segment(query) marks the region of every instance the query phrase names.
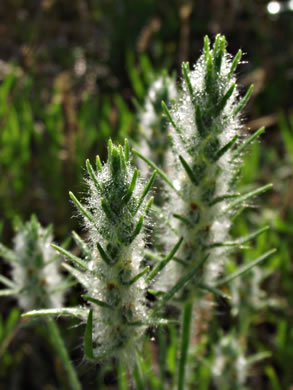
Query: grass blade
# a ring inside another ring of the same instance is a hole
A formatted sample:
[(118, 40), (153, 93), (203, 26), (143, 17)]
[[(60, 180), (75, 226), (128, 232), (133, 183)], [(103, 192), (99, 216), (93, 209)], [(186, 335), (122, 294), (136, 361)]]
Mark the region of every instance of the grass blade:
[(193, 302), (189, 301), (184, 304), (183, 321), (182, 327), (181, 348), (178, 378), (178, 390), (184, 390), (184, 385), (185, 373), (188, 351), (189, 343), (191, 330), (192, 314), (192, 303)]

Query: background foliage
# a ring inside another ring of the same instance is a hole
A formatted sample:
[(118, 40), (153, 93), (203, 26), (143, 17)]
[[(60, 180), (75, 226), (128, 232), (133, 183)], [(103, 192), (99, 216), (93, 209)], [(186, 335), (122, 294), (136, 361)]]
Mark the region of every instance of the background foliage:
[[(237, 221), (234, 230), (235, 235), (247, 234), (252, 227), (268, 224), (273, 228), (262, 236), (235, 262), (246, 261), (259, 255), (273, 246), (278, 248), (278, 253), (265, 263), (265, 276), (261, 285), (274, 304), (250, 309), (242, 335), (248, 354), (269, 351), (271, 356), (256, 363), (249, 378), (248, 388), (281, 390), (293, 387), (293, 374), (290, 366), (293, 358), (293, 290), (292, 286), (293, 182), (293, 117), (291, 96), (293, 87), (293, 12), (289, 10), (275, 15), (268, 14), (266, 1), (213, 0), (209, 1), (151, 0), (60, 0), (2, 0), (0, 6), (0, 202), (1, 240), (11, 247), (12, 227), (20, 219), (26, 221), (32, 213), (36, 213), (43, 224), (54, 223), (56, 236), (60, 243), (72, 229), (80, 229), (75, 219), (70, 217), (74, 210), (68, 199), (68, 189), (80, 194), (84, 189), (82, 179), (85, 158), (93, 159), (96, 154), (105, 155), (105, 138), (120, 140), (126, 136), (137, 139), (137, 123), (134, 99), (141, 104), (149, 84), (150, 75), (163, 69), (178, 70), (183, 59), (193, 63), (198, 58), (204, 34), (212, 36), (219, 32), (225, 34), (229, 43), (229, 51), (235, 54), (240, 47), (247, 54), (239, 72), (240, 84), (245, 89), (252, 81), (255, 85), (253, 97), (246, 111), (247, 131), (252, 131), (263, 125), (267, 128), (260, 143), (256, 143), (248, 157), (242, 173), (242, 186), (249, 187), (253, 181), (262, 184), (273, 181), (274, 189), (257, 201), (257, 210), (246, 211)], [(48, 337), (41, 322), (37, 327), (21, 321), (13, 299), (1, 299), (0, 344), (0, 389), (21, 389), (27, 385), (32, 389), (66, 388), (60, 363), (42, 341)], [(95, 367), (81, 364), (80, 329), (66, 330), (72, 325), (65, 321), (62, 325), (66, 342), (76, 363), (85, 388), (92, 385), (96, 375), (101, 387), (125, 389), (123, 380), (114, 378), (110, 366)], [(211, 334), (209, 340), (201, 340), (194, 372), (194, 381), (200, 390), (213, 388), (209, 366), (212, 356), (211, 346), (218, 336)], [(221, 327), (226, 332), (239, 326), (227, 303), (219, 302), (217, 321), (213, 328)], [(149, 367), (157, 344), (149, 341), (145, 348), (146, 352), (145, 373), (151, 372), (149, 380), (153, 389), (161, 388)], [(173, 339), (165, 357), (166, 371), (170, 376), (174, 370), (174, 350), (176, 343)], [(243, 279), (244, 298), (250, 286), (251, 275)], [(9, 270), (1, 261), (0, 272), (9, 275)], [(76, 305), (76, 297), (70, 293), (67, 300)]]

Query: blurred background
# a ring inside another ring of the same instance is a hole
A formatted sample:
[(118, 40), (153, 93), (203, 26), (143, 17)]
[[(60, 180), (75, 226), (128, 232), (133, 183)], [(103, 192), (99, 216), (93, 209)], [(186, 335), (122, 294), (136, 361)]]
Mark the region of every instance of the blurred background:
[[(244, 92), (252, 82), (255, 86), (252, 98), (245, 112), (245, 131), (251, 132), (265, 125), (266, 131), (252, 149), (242, 173), (242, 187), (273, 182), (274, 189), (257, 200), (256, 208), (246, 213), (234, 228), (235, 235), (244, 233), (254, 226), (270, 224), (272, 229), (259, 239), (247, 255), (256, 254), (273, 247), (278, 247), (278, 253), (265, 263), (266, 275), (260, 286), (275, 303), (253, 311), (251, 331), (247, 348), (248, 352), (270, 351), (270, 356), (257, 364), (251, 374), (249, 385), (256, 389), (293, 390), (293, 290), (292, 275), (293, 196), (293, 1), (237, 0), (138, 0), (0, 0), (0, 213), (1, 241), (10, 247), (14, 224), (20, 219), (24, 221), (34, 212), (43, 224), (53, 223), (57, 241), (63, 241), (72, 229), (79, 231), (80, 227), (76, 218), (70, 218), (74, 210), (68, 198), (68, 190), (80, 195), (85, 189), (82, 179), (85, 158), (93, 159), (96, 154), (105, 155), (105, 139), (122, 140), (125, 136), (135, 140), (137, 136), (136, 102), (142, 104), (150, 83), (150, 74), (157, 74), (164, 69), (180, 73), (181, 61), (195, 62), (200, 54), (204, 35), (208, 34), (212, 39), (217, 33), (225, 34), (229, 44), (228, 51), (235, 56), (240, 47), (245, 54), (244, 61), (238, 71), (239, 85)], [(0, 389), (20, 389), (29, 384), (31, 389), (45, 389), (66, 388), (66, 384), (58, 382), (60, 371), (52, 356), (44, 363), (49, 353), (36, 346), (45, 335), (39, 330), (35, 347), (29, 346), (26, 335), (33, 330), (15, 331), (13, 317), (9, 341), (3, 336), (6, 349), (0, 347)], [(78, 330), (67, 342), (77, 363), (81, 362), (80, 337)], [(11, 299), (1, 299), (2, 323), (6, 323), (16, 302)], [(81, 367), (81, 371), (86, 384), (94, 369)], [(39, 365), (43, 373), (42, 379), (35, 378), (33, 372)], [(9, 274), (9, 269), (1, 262), (0, 273)], [(112, 388), (110, 379), (106, 389)], [(74, 337), (78, 338), (78, 346), (74, 342)], [(15, 369), (19, 379), (14, 378)]]

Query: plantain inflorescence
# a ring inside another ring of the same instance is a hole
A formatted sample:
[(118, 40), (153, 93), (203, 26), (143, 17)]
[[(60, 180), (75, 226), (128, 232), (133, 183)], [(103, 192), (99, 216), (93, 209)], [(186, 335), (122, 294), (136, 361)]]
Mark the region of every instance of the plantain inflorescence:
[(128, 144), (125, 140), (125, 145), (117, 147), (110, 140), (108, 144), (108, 161), (103, 166), (98, 156), (95, 170), (87, 159), (86, 163), (88, 174), (87, 182), (89, 190), (86, 204), (82, 205), (71, 192), (70, 195), (82, 217), (89, 234), (88, 242), (84, 241), (74, 232), (74, 238), (84, 254), (84, 259), (78, 258), (60, 247), (54, 246), (57, 250), (73, 261), (75, 267), (64, 265), (79, 281), (83, 286), (85, 290), (83, 297), (90, 306), (88, 313), (84, 347), (86, 355), (90, 360), (98, 360), (104, 358), (126, 354), (128, 361), (130, 356), (135, 356), (135, 351), (139, 344), (139, 340), (145, 325), (148, 320), (148, 310), (145, 297), (146, 291), (144, 277), (150, 267), (141, 269), (144, 243), (143, 234), (143, 228), (153, 198), (147, 199), (147, 195), (154, 180), (156, 172), (144, 186), (141, 180), (138, 170), (130, 165)]
[(0, 291), (0, 295), (9, 295), (14, 296), (18, 299), (20, 307), (25, 311), (41, 308), (59, 307), (63, 306), (65, 285), (61, 274), (58, 269), (60, 264), (60, 256), (56, 254), (51, 246), (52, 240), (52, 226), (47, 228), (42, 227), (34, 215), (28, 222), (20, 226), (14, 238), (14, 246), (13, 250), (7, 248), (2, 244), (0, 244), (0, 255), (10, 263), (12, 267), (12, 281), (1, 275), (0, 282), (6, 285), (7, 289)]
[[(161, 276), (161, 285), (171, 285), (200, 264), (205, 262), (204, 271), (200, 281), (207, 285), (213, 285), (223, 270), (223, 266), (229, 249), (240, 246), (240, 241), (232, 242), (228, 240), (232, 217), (252, 197), (268, 189), (270, 184), (243, 196), (234, 190), (242, 160), (241, 157), (247, 146), (264, 131), (263, 127), (247, 139), (240, 134), (242, 128), (240, 114), (252, 93), (253, 85), (249, 88), (244, 97), (240, 98), (236, 82), (235, 71), (241, 59), (241, 49), (233, 59), (226, 51), (227, 42), (224, 36), (218, 34), (211, 49), (209, 38), (205, 36), (203, 53), (192, 70), (187, 62), (182, 64), (182, 77), (181, 90), (175, 103), (170, 108), (162, 101), (163, 111), (170, 124), (170, 136), (172, 143), (171, 163), (173, 168), (169, 170), (168, 176), (158, 168), (158, 172), (168, 185), (170, 202), (165, 208), (168, 212), (170, 220), (174, 220), (172, 228), (173, 239), (168, 236), (165, 244), (170, 246), (176, 239), (176, 235), (185, 238), (177, 255), (181, 263), (173, 262), (167, 268), (167, 277)], [(154, 168), (155, 164), (137, 152), (142, 159)]]

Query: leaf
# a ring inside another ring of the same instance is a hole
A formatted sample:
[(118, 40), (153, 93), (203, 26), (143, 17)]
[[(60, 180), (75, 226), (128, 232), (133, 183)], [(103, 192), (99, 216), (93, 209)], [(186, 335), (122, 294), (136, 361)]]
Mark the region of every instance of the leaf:
[(133, 153), (135, 154), (144, 161), (152, 168), (157, 171), (158, 175), (176, 192), (179, 197), (183, 197), (181, 195), (170, 180), (168, 178), (164, 172), (155, 164), (152, 161), (145, 157), (137, 151), (134, 149), (133, 148)]
[(130, 280), (127, 284), (131, 285), (133, 284), (143, 276), (150, 270), (150, 266), (146, 266), (143, 271), (138, 274)]
[(84, 340), (84, 348), (85, 354), (88, 359), (92, 361), (98, 361), (105, 357), (107, 355), (107, 351), (106, 351), (98, 356), (94, 356), (93, 346), (92, 335), (92, 331), (93, 313), (92, 308), (88, 313), (88, 317), (85, 331)]
[(0, 297), (7, 296), (14, 296), (18, 295), (19, 291), (20, 290), (10, 289), (3, 289), (1, 290), (0, 291)]
[(145, 187), (139, 199), (137, 207), (135, 212), (137, 212), (143, 201), (145, 197), (148, 193), (149, 192), (151, 187), (152, 187), (154, 181), (157, 173), (157, 170), (155, 170), (151, 176), (151, 177)]
[(60, 253), (63, 254), (63, 255), (81, 268), (87, 271), (89, 271), (88, 266), (86, 262), (80, 258), (74, 255), (68, 251), (61, 247), (57, 245), (53, 244), (51, 244), (52, 247)]
[(255, 266), (261, 263), (262, 262), (274, 253), (276, 252), (276, 249), (272, 249), (256, 259), (248, 263), (241, 266), (233, 273), (219, 280), (215, 283), (215, 287), (218, 287), (228, 283), (237, 278), (243, 275), (249, 271)]
[(173, 257), (179, 248), (182, 242), (183, 242), (183, 238), (181, 237), (177, 242), (168, 255), (159, 262), (153, 269), (147, 277), (146, 280), (148, 282), (152, 280), (169, 262)]
[(184, 158), (180, 155), (179, 154), (179, 159), (182, 165), (191, 181), (194, 185), (198, 185), (198, 181), (196, 177), (194, 175), (192, 170), (189, 165)]
[(233, 111), (233, 115), (234, 117), (242, 111), (244, 107), (245, 107), (249, 100), (252, 94), (254, 87), (253, 83), (249, 88), (245, 95), (244, 96), (240, 101), (236, 107), (235, 107)]
[(229, 75), (232, 76), (238, 65), (241, 59), (242, 55), (242, 51), (240, 48), (239, 50), (233, 59), (230, 70)]
[(73, 238), (75, 242), (80, 248), (83, 254), (89, 258), (91, 257), (91, 252), (85, 241), (74, 231), (72, 233)]
[(14, 252), (2, 244), (0, 242), (0, 256), (2, 256), (5, 260), (13, 262), (17, 262), (17, 258)]
[(267, 191), (273, 187), (273, 184), (271, 183), (268, 184), (255, 190), (240, 196), (226, 208), (223, 212), (223, 214), (242, 203), (243, 203), (248, 200)]
[(226, 242), (220, 243), (222, 242), (216, 243), (214, 243), (208, 246), (208, 248), (230, 246), (240, 246), (245, 243), (255, 238), (261, 234), (266, 231), (271, 227), (268, 226), (266, 226), (253, 232), (247, 235), (236, 240)]
[(11, 287), (9, 288), (15, 289), (16, 287), (15, 283), (9, 279), (2, 275), (0, 275), (0, 282), (2, 283), (7, 287)]
[(154, 310), (152, 314), (153, 315), (163, 306), (181, 289), (198, 273), (200, 269), (207, 260), (208, 259), (208, 255), (207, 255), (197, 264), (195, 266), (192, 270), (186, 273), (167, 293), (165, 293), (158, 305)]
[(62, 263), (62, 267), (63, 267), (73, 276), (77, 279), (79, 283), (81, 283), (86, 289), (88, 286), (88, 279), (87, 279), (85, 274), (82, 272), (73, 267), (66, 263)]
[(240, 156), (243, 151), (256, 139), (266, 130), (264, 129), (266, 128), (262, 127), (259, 129), (245, 140), (235, 151), (232, 156), (232, 160), (233, 160), (239, 156)]
[(77, 317), (83, 319), (85, 318), (88, 312), (88, 310), (87, 309), (77, 308), (71, 307), (73, 308), (57, 308), (47, 309), (33, 310), (22, 314), (22, 317), (46, 316), (58, 316), (56, 317), (63, 316), (70, 316)]
[(94, 218), (88, 210), (82, 205), (71, 191), (70, 190), (69, 195), (70, 197), (75, 204), (76, 206), (80, 211), (90, 222), (95, 223), (95, 219)]
[(195, 98), (194, 97), (194, 93), (193, 89), (188, 73), (190, 71), (189, 67), (189, 63), (187, 62), (183, 62), (182, 65), (182, 73), (186, 83), (191, 99)]
[(81, 295), (82, 298), (99, 306), (105, 308), (112, 310), (115, 309), (112, 306), (105, 302), (99, 300), (95, 298), (87, 296), (88, 295)]
[(98, 242), (97, 244), (97, 248), (103, 261), (109, 266), (113, 265), (112, 264), (112, 260), (111, 259)]
[(178, 381), (178, 390), (184, 390), (185, 375), (185, 371), (186, 365), (189, 346), (192, 318), (192, 303), (191, 301), (187, 301), (184, 306), (183, 318), (182, 329), (181, 339), (180, 356), (179, 366)]
[(88, 173), (92, 180), (95, 186), (98, 191), (99, 193), (100, 191), (100, 186), (99, 184), (96, 176), (92, 166), (90, 163), (89, 159), (87, 159), (86, 162), (86, 166)]

